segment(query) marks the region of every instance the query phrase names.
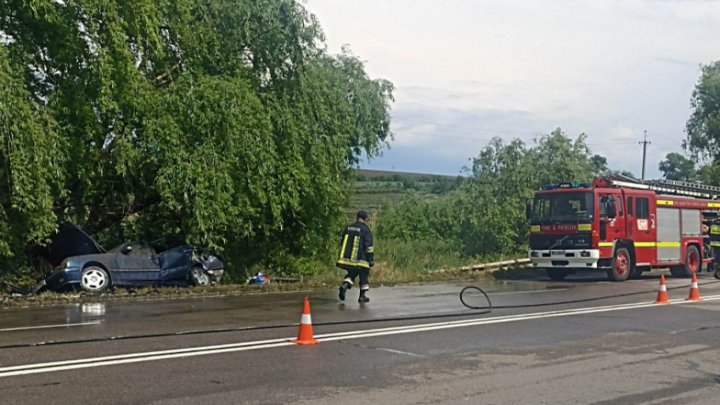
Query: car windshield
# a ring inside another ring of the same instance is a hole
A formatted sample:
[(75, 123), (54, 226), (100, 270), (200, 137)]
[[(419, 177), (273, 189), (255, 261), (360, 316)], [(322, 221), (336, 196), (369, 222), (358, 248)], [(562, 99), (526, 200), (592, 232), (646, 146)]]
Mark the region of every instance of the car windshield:
[(588, 223), (592, 222), (594, 209), (594, 201), (592, 192), (555, 192), (553, 193), (537, 194), (534, 200), (532, 209), (531, 222), (536, 224), (547, 223), (571, 222)]

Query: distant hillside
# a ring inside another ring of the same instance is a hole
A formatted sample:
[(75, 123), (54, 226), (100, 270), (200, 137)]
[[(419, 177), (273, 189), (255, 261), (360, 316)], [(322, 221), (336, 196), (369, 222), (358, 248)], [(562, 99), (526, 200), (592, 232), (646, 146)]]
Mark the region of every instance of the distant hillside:
[(349, 219), (360, 209), (365, 209), (373, 213), (380, 213), (383, 207), (389, 204), (396, 204), (409, 196), (418, 196), (431, 199), (447, 193), (457, 188), (461, 185), (465, 177), (431, 174), (360, 169), (355, 171), (355, 180), (349, 206), (344, 209)]
[(390, 171), (366, 169), (356, 169), (355, 171), (356, 175), (365, 177), (370, 179), (381, 178), (403, 178), (417, 180), (423, 179), (444, 178), (454, 179), (461, 176), (442, 175), (427, 173), (416, 173), (406, 172)]

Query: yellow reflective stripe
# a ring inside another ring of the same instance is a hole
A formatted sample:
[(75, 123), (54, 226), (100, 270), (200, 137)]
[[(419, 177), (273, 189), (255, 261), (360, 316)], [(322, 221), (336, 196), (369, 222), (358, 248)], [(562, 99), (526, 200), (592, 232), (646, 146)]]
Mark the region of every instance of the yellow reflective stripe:
[(336, 263), (345, 265), (369, 268), (369, 263), (365, 261), (359, 260), (351, 260), (341, 259), (336, 262)]
[(345, 252), (348, 239), (348, 235), (345, 235), (344, 238), (342, 246), (338, 257), (341, 258), (343, 257)]
[(590, 224), (579, 224), (577, 229), (580, 231), (590, 231), (592, 225)]
[(719, 233), (720, 235), (720, 226), (716, 225), (712, 225), (711, 228), (711, 233)]
[(370, 253), (374, 253), (374, 248), (373, 246), (369, 246), (367, 249), (367, 252)]
[(541, 227), (538, 225), (534, 225), (532, 226), (531, 227), (531, 232), (539, 232), (541, 231)]
[[(680, 247), (682, 242), (634, 242), (634, 246), (639, 248), (656, 247)], [(608, 247), (613, 245), (613, 242), (599, 242), (599, 247)]]
[(720, 242), (710, 242), (710, 246), (715, 247), (720, 246)]
[(708, 203), (708, 207), (716, 208), (720, 208), (720, 203)]
[(357, 237), (356, 237), (353, 242), (353, 246), (351, 255), (351, 259), (355, 260), (358, 258), (359, 240), (361, 238)]
[(657, 205), (664, 206), (671, 206), (675, 203), (673, 201), (667, 200), (657, 200), (656, 203)]

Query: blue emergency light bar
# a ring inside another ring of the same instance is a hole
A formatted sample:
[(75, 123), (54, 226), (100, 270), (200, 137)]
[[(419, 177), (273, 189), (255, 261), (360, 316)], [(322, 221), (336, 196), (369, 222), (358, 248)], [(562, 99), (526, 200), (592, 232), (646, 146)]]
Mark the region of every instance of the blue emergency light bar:
[(590, 188), (592, 184), (588, 183), (570, 182), (572, 183), (563, 183), (556, 185), (548, 185), (543, 188), (545, 190), (568, 189), (581, 188)]

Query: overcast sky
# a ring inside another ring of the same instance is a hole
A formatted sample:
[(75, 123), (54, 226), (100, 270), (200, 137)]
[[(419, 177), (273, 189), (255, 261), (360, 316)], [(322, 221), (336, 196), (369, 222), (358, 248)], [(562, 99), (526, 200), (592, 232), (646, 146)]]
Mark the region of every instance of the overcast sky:
[(572, 137), (585, 132), (592, 151), (606, 156), (612, 169), (630, 171), (639, 176), (641, 171), (643, 130), (647, 130), (649, 141), (646, 177), (659, 177), (658, 164), (668, 152), (680, 151), (686, 122), (690, 114), (690, 96), (700, 73), (700, 65), (720, 59), (720, 2), (705, 0), (303, 0), (307, 9), (318, 17), (327, 38), (328, 51), (336, 54), (344, 43), (365, 62), (370, 77), (388, 79), (396, 85), (392, 130), (396, 138), (384, 155), (362, 166), (367, 168), (457, 175), (494, 135), (509, 140), (519, 137), (529, 143), (537, 136), (559, 127)]

